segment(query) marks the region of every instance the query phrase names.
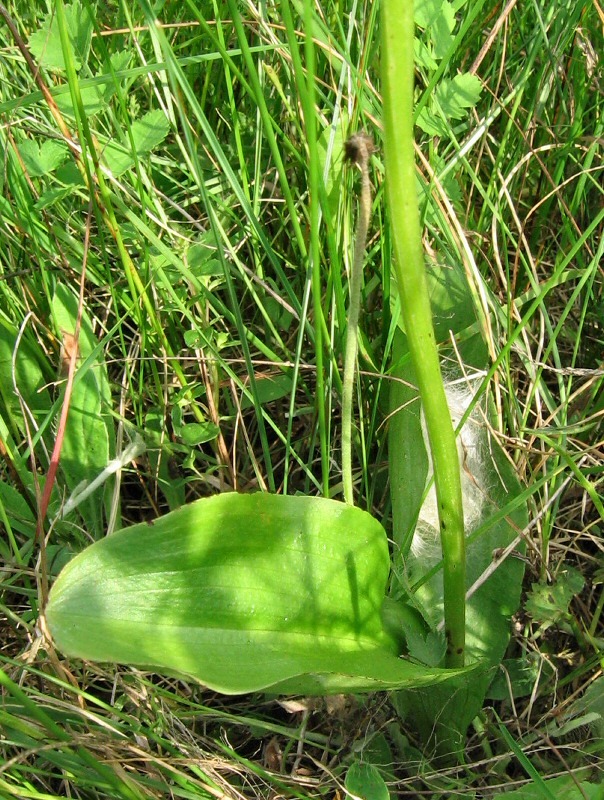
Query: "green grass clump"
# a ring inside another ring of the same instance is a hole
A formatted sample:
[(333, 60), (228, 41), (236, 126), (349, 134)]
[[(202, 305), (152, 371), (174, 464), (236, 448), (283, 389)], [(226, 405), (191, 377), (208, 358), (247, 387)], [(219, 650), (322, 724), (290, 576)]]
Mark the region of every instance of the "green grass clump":
[[(387, 458), (391, 366), (398, 336), (390, 224), (385, 209), (380, 90), (379, 3), (242, 3), (53, 3), (53, 12), (20, 0), (8, 5), (0, 67), (0, 444), (3, 456), (0, 489), (0, 629), (2, 680), (0, 795), (11, 797), (196, 797), (333, 796), (355, 756), (379, 767), (395, 795), (423, 791), (444, 796), (508, 791), (530, 778), (568, 773), (585, 782), (602, 771), (602, 451), (604, 298), (602, 275), (602, 110), (601, 21), (593, 3), (498, 4), (482, 0), (434, 5), (435, 18), (418, 20), (416, 87), (417, 184), (427, 267), (446, 287), (432, 302), (463, 331), (452, 347), (448, 321), (436, 329), (446, 374), (472, 373), (475, 343), (486, 348), (489, 370), (480, 390), (495, 412), (490, 423), (526, 488), (532, 519), (521, 535), (527, 546), (526, 596), (506, 665), (467, 744), (465, 771), (435, 773), (406, 737), (386, 698), (289, 704), (258, 696), (226, 700), (191, 684), (134, 670), (60, 661), (36, 625), (49, 585), (70, 556), (110, 530), (149, 518), (216, 491), (271, 491), (341, 497), (342, 374), (359, 179), (342, 161), (348, 133), (368, 130), (377, 145), (371, 160), (373, 203), (362, 289), (352, 444), (353, 499), (393, 529)], [(134, 442), (146, 449), (108, 472), (104, 483), (66, 515), (60, 510)], [(474, 302), (457, 308), (451, 275), (463, 274)], [(62, 444), (55, 484), (47, 483), (57, 442)]]

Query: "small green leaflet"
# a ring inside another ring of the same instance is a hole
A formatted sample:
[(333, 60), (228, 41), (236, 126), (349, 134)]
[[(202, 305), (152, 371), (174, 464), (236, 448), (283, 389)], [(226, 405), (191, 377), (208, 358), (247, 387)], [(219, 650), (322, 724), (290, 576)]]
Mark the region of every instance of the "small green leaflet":
[(379, 770), (372, 764), (355, 761), (348, 770), (345, 781), (345, 788), (350, 797), (359, 798), (362, 800), (389, 800), (390, 794), (385, 782)]
[[(31, 35), (28, 42), (30, 51), (41, 66), (47, 69), (57, 71), (65, 71), (65, 62), (59, 29), (55, 13), (46, 15), (40, 29)], [(87, 10), (83, 8), (81, 2), (77, 1), (64, 7), (68, 35), (76, 70), (80, 69), (87, 61), (91, 42), (93, 27), (92, 20)]]
[[(131, 127), (131, 133), (136, 155), (139, 157), (151, 151), (164, 141), (169, 131), (169, 121), (161, 110), (147, 112), (141, 119), (135, 121)], [(135, 161), (128, 145), (121, 145), (110, 141), (105, 148), (103, 153), (106, 162), (114, 175), (118, 176), (134, 165)]]
[(26, 170), (30, 178), (40, 177), (49, 174), (59, 167), (65, 160), (67, 156), (67, 149), (65, 145), (56, 141), (51, 140), (47, 140), (41, 143), (31, 140), (26, 140), (17, 145)]
[(424, 108), (418, 118), (417, 123), (421, 129), (430, 135), (437, 136), (448, 136), (449, 120), (462, 120), (466, 115), (468, 109), (474, 107), (479, 100), (482, 88), (480, 80), (476, 75), (464, 73), (456, 76), (452, 80), (442, 79), (435, 90), (435, 100), (431, 104), (431, 108)]

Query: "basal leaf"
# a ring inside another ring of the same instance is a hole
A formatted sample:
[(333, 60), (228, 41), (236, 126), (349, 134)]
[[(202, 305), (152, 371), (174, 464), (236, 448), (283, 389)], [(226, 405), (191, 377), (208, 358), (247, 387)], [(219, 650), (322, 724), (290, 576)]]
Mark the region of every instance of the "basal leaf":
[[(260, 376), (256, 378), (255, 387), (256, 396), (260, 404), (264, 405), (291, 394), (293, 382), (291, 376), (285, 373), (276, 373), (272, 375)], [(253, 399), (245, 395), (241, 402), (241, 409), (245, 410), (253, 407)]]
[(396, 643), (384, 630), (381, 613), (390, 564), (386, 535), (380, 524), (367, 513), (341, 503), (319, 498), (225, 494), (197, 501), (148, 524), (140, 524), (96, 542), (67, 565), (53, 587), (45, 615), (58, 648), (68, 655), (102, 661), (117, 661), (188, 675), (221, 692), (233, 694), (269, 688), (276, 692), (317, 694), (432, 684), (455, 673), (425, 668), (398, 658)]
[(507, 792), (500, 792), (499, 796), (511, 800), (542, 800), (546, 797), (556, 800), (601, 800), (604, 795), (604, 784), (582, 780), (575, 774), (570, 774), (546, 780), (533, 781), (521, 788)]
[(390, 794), (385, 782), (379, 770), (371, 764), (355, 761), (348, 770), (345, 781), (345, 787), (349, 796), (363, 800), (389, 800)]

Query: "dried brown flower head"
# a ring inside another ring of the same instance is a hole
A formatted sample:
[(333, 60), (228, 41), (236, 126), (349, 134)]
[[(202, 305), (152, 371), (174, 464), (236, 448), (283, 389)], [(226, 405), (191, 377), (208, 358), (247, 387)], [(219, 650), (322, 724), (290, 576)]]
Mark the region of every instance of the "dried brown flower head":
[(376, 150), (372, 138), (367, 132), (359, 132), (351, 135), (344, 144), (344, 159), (358, 165), (365, 156), (365, 152), (367, 158)]

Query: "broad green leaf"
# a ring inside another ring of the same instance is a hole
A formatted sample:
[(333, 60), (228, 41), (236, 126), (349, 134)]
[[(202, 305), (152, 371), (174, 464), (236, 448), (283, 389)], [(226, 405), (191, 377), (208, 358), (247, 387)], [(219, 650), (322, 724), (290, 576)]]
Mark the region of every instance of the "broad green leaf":
[(355, 761), (348, 770), (345, 781), (345, 787), (349, 796), (363, 800), (389, 800), (390, 794), (383, 778), (379, 770), (371, 764)]
[(509, 700), (511, 696), (515, 699), (530, 696), (535, 690), (537, 686), (553, 678), (554, 668), (549, 665), (549, 661), (537, 654), (530, 652), (516, 658), (504, 659), (499, 670), (488, 688), (487, 699), (496, 701)]
[(586, 690), (583, 696), (573, 703), (568, 712), (569, 715), (590, 712), (596, 715), (596, 718), (590, 722), (590, 726), (594, 740), (599, 740), (601, 744), (601, 750), (604, 751), (604, 675), (600, 675), (597, 679), (593, 681)]
[(56, 187), (42, 193), (34, 205), (37, 210), (43, 210), (50, 207), (56, 203), (59, 202), (69, 195), (73, 195), (74, 190), (73, 186), (65, 186), (63, 187)]
[[(414, 7), (414, 19), (417, 26), (423, 29), (429, 28), (439, 16), (444, 15), (448, 17), (452, 17), (454, 22), (454, 15), (450, 3), (445, 0), (415, 0)], [(449, 7), (448, 12), (445, 7)], [(450, 30), (452, 30), (452, 24)]]
[(149, 460), (150, 474), (154, 477), (166, 500), (170, 510), (174, 510), (185, 504), (185, 479), (174, 469), (173, 456), (173, 450), (174, 446), (165, 435), (166, 424), (164, 414), (159, 409), (151, 409), (146, 413), (144, 429), (144, 437), (147, 444), (147, 456)]
[(186, 262), (194, 277), (215, 277), (224, 275), (224, 270), (221, 263), (215, 256), (215, 250), (202, 243), (195, 243), (188, 248), (186, 252)]
[(430, 70), (436, 70), (438, 66), (438, 62), (434, 58), (432, 53), (428, 47), (420, 40), (416, 38), (414, 42), (415, 63), (418, 65)]
[[(71, 397), (60, 462), (67, 485), (72, 492), (84, 482), (92, 482), (107, 465), (115, 450), (113, 427), (109, 413), (111, 406), (111, 396), (106, 366), (89, 318), (84, 310), (81, 316), (77, 372)], [(78, 309), (77, 297), (66, 287), (59, 284), (51, 301), (59, 335), (65, 344), (73, 337)], [(98, 489), (78, 507), (89, 533), (97, 539), (104, 531), (102, 489)]]
[[(137, 156), (142, 156), (158, 146), (167, 136), (169, 129), (169, 123), (164, 113), (159, 110), (149, 112), (140, 119), (135, 121), (131, 127), (131, 134)], [(126, 144), (122, 145), (110, 141), (106, 146), (103, 153), (108, 166), (116, 177), (134, 165), (134, 158), (130, 148), (130, 142), (125, 138)]]
[(450, 135), (446, 122), (442, 119), (429, 108), (428, 107), (424, 107), (417, 118), (417, 125), (426, 133), (431, 136), (446, 137)]
[[(23, 497), (11, 484), (6, 481), (0, 481), (0, 503), (3, 508), (3, 516), (6, 515), (13, 529), (23, 534), (32, 541), (35, 531), (35, 526), (36, 520), (31, 508)], [(34, 497), (34, 487), (31, 485), (31, 497)]]
[(456, 75), (453, 79), (441, 79), (435, 91), (435, 102), (428, 107), (423, 108), (418, 117), (417, 122), (418, 126), (427, 133), (434, 136), (450, 137), (451, 120), (460, 120), (466, 117), (469, 109), (476, 105), (480, 97), (482, 87), (479, 78), (475, 75), (468, 73)]
[[(33, 55), (41, 66), (47, 69), (59, 71), (65, 71), (65, 62), (57, 19), (54, 13), (48, 13), (44, 19), (41, 28), (29, 37), (29, 48)], [(65, 6), (65, 15), (69, 40), (72, 50), (75, 67), (78, 71), (86, 63), (92, 38), (93, 24), (87, 9), (83, 8), (79, 0)]]
[(441, 59), (445, 57), (449, 51), (454, 40), (452, 33), (455, 21), (455, 16), (452, 5), (447, 2), (443, 2), (441, 12), (431, 25), (430, 32), (433, 44), (433, 51), (436, 58)]
[(536, 782), (532, 782), (522, 788), (506, 792), (500, 792), (499, 796), (512, 800), (543, 800), (543, 798), (554, 798), (554, 800), (601, 800), (604, 796), (604, 783), (598, 784), (584, 780), (575, 774), (571, 774)]
[(31, 140), (25, 140), (19, 144), (18, 148), (26, 170), (30, 178), (43, 176), (52, 172), (60, 166), (65, 160), (68, 154), (66, 146), (59, 142), (51, 140), (47, 140), (41, 143)]
[(381, 525), (366, 512), (335, 501), (318, 498), (229, 493), (197, 501), (148, 524), (139, 524), (96, 542), (67, 565), (53, 587), (45, 615), (57, 647), (67, 655), (101, 661), (117, 661), (192, 676), (213, 689), (230, 694), (266, 689), (276, 692), (318, 694), (433, 684), (457, 673), (422, 667), (399, 658), (394, 640), (384, 629), (381, 614), (389, 568), (387, 537)]
[(191, 423), (183, 425), (179, 430), (178, 434), (186, 445), (193, 446), (206, 442), (214, 440), (218, 435), (219, 431), (219, 427), (214, 423), (208, 421), (203, 423)]
[(135, 121), (132, 126), (131, 131), (136, 151), (139, 154), (149, 152), (163, 142), (169, 131), (169, 122), (164, 112), (160, 110), (147, 112), (141, 119)]
[[(518, 609), (524, 566), (519, 558), (510, 557), (474, 592), (467, 605), (467, 663), (483, 663), (469, 681), (462, 678), (428, 691), (403, 692), (394, 701), (401, 715), (411, 718), (425, 741), (446, 731), (452, 733), (447, 746), (459, 748), (466, 729), (482, 706), (485, 694), (509, 641), (511, 615)], [(407, 554), (408, 538), (418, 518), (424, 489), (419, 478), (426, 479), (425, 452), (416, 390), (402, 384), (391, 386), (391, 412), (396, 407), (400, 412), (390, 420), (391, 434), (397, 434), (395, 442), (404, 442), (403, 452), (398, 448), (395, 459), (390, 460), (393, 511), (401, 528), (393, 531), (395, 541), (401, 548), (402, 564), (396, 566), (406, 577), (407, 583), (422, 583), (413, 596), (434, 629), (443, 619), (443, 594), (441, 558), (437, 529), (434, 548)], [(473, 425), (477, 432), (472, 452), (463, 454), (462, 484), (466, 511), (474, 508), (475, 516), (468, 540), (466, 565), (468, 587), (472, 586), (492, 563), (493, 552), (510, 544), (527, 522), (526, 504), (521, 497), (521, 486), (497, 442), (488, 438), (486, 428)], [(466, 281), (448, 275), (452, 293), (435, 283), (433, 274), (430, 279), (437, 334), (440, 339), (449, 327), (456, 333), (463, 362), (481, 368), (485, 348), (479, 337), (459, 338), (472, 321), (472, 301)], [(405, 358), (405, 338), (395, 339), (395, 356), (400, 360)], [(477, 461), (480, 466), (480, 475), (468, 474)], [(508, 517), (498, 519), (499, 510), (508, 507)], [(418, 654), (418, 644), (414, 638), (411, 652)], [(406, 490), (404, 500), (396, 495)], [(413, 384), (413, 375), (409, 372), (408, 381)]]
[[(255, 386), (255, 393), (258, 400), (261, 405), (272, 402), (281, 398), (287, 396), (291, 393), (293, 383), (290, 375), (285, 373), (275, 373), (277, 374), (256, 377)], [(242, 398), (241, 405), (242, 411), (253, 407), (254, 403), (253, 399), (247, 395)]]

